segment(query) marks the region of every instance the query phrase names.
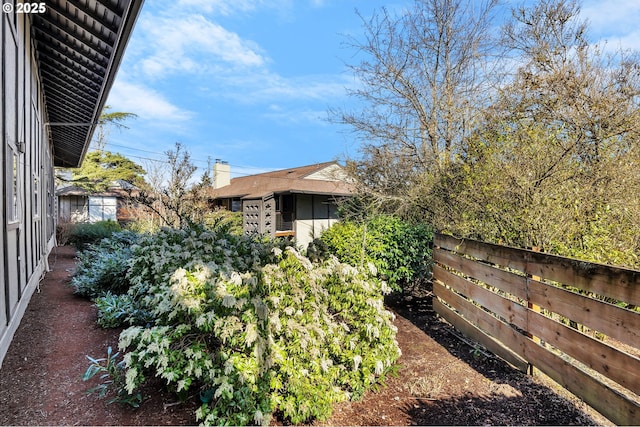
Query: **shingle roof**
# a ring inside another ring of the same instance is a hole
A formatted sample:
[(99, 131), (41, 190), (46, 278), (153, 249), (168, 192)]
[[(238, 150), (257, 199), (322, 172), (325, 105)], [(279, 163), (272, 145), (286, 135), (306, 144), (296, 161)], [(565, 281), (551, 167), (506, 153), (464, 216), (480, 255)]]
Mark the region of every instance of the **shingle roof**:
[(260, 198), (273, 193), (288, 193), (321, 194), (339, 196), (347, 196), (353, 194), (353, 187), (338, 176), (332, 177), (330, 173), (333, 169), (341, 169), (337, 162), (326, 162), (317, 164), (240, 177), (231, 179), (230, 185), (216, 189), (211, 190), (210, 195), (211, 199), (228, 198)]
[(110, 89), (143, 0), (47, 0), (44, 13), (31, 14), (34, 45), (41, 78), (48, 120), (49, 135), (54, 148), (54, 166), (75, 167), (79, 166), (87, 150)]
[(115, 180), (105, 191), (99, 192), (93, 192), (76, 185), (69, 185), (62, 187), (56, 188), (56, 196), (122, 196), (130, 192), (139, 190), (139, 188), (129, 182), (122, 180)]
[(91, 192), (81, 187), (75, 186), (68, 186), (63, 188), (56, 190), (56, 195), (60, 197), (69, 196), (83, 196), (87, 197), (92, 196), (103, 196), (101, 197), (110, 196), (119, 196), (123, 195), (114, 191), (95, 192)]

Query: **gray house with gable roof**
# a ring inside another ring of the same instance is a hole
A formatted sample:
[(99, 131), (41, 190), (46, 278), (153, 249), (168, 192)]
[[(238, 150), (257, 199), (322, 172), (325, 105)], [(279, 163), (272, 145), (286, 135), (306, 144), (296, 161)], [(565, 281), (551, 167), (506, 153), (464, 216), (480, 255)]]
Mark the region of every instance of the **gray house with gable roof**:
[(230, 165), (216, 160), (214, 167), (214, 187), (209, 194), (212, 205), (243, 213), (243, 226), (245, 233), (256, 233), (269, 235), (274, 237), (287, 236), (294, 237), (298, 245), (305, 247), (314, 239), (338, 220), (337, 201), (342, 198), (352, 196), (354, 189), (341, 165), (334, 161), (240, 177), (230, 179)]

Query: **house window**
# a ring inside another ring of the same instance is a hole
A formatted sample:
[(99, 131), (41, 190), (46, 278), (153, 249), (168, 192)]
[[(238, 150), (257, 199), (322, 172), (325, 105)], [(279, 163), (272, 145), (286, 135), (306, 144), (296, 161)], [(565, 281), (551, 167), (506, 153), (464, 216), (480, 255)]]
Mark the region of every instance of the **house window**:
[(39, 202), (38, 195), (40, 190), (39, 189), (39, 181), (38, 177), (34, 172), (33, 177), (33, 213), (34, 217), (39, 215)]
[(116, 197), (106, 197), (96, 196), (94, 197), (89, 197), (89, 222), (94, 223), (94, 222), (110, 220), (116, 221), (117, 205), (117, 201)]
[(8, 222), (17, 222), (19, 219), (18, 186), (18, 174), (19, 162), (18, 155), (15, 150), (15, 149), (9, 146), (9, 160), (10, 164), (7, 170), (8, 177), (6, 182), (10, 183), (8, 190)]

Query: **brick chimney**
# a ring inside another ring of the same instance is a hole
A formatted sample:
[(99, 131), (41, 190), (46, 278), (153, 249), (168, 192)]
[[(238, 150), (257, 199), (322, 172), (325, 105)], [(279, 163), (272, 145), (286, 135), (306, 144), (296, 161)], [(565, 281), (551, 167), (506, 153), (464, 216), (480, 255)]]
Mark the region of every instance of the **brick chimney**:
[(216, 189), (229, 185), (230, 185), (230, 168), (229, 163), (216, 158), (213, 168), (213, 188)]

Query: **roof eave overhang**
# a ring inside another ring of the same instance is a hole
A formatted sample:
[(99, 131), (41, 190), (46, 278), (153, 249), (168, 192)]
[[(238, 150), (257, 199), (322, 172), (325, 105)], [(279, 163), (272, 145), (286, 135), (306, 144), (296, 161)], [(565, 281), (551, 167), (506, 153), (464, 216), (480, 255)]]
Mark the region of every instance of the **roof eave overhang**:
[(288, 190), (287, 193), (296, 194), (317, 195), (321, 195), (337, 197), (343, 197), (350, 196), (353, 194), (351, 193), (337, 191), (335, 192), (320, 191), (306, 190), (299, 190), (291, 189), (293, 190)]
[(353, 193), (339, 192), (316, 191), (310, 190), (304, 190), (289, 189), (285, 190), (280, 190), (268, 191), (261, 193), (255, 193), (246, 195), (241, 197), (242, 200), (266, 199), (277, 195), (295, 194), (312, 195), (316, 195), (332, 197), (349, 197), (353, 195)]
[(102, 90), (99, 96), (99, 101), (94, 110), (92, 124), (85, 140), (82, 152), (75, 167), (79, 167), (85, 157), (96, 129), (99, 120), (123, 57), (127, 45), (144, 0), (132, 0), (129, 4), (128, 10), (123, 19), (124, 23), (118, 36), (117, 46), (113, 55)]
[(54, 152), (54, 167), (76, 167), (80, 166), (88, 150), (128, 42), (144, 0), (50, 0), (45, 13), (32, 15), (32, 27), (35, 50), (40, 72), (47, 120), (45, 124)]
[(231, 199), (241, 199), (247, 196), (249, 194), (247, 193), (241, 193), (239, 194), (230, 194), (218, 195), (214, 194), (208, 196), (208, 199), (212, 201), (216, 200)]

